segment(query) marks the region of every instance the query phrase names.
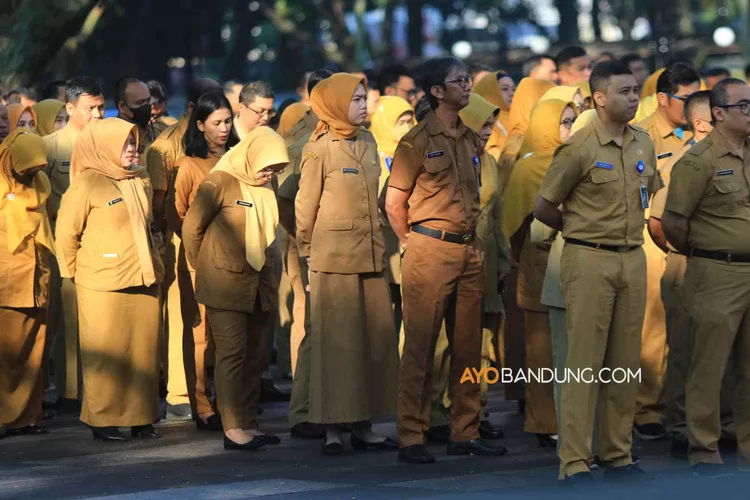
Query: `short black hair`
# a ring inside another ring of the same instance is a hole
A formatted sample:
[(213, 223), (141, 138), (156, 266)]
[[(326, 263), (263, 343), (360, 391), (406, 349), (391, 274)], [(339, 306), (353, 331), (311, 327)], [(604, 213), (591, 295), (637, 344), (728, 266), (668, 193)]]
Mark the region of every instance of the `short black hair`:
[(632, 76), (632, 73), (628, 67), (620, 62), (610, 61), (606, 61), (596, 65), (592, 71), (589, 81), (590, 88), (592, 95), (596, 92), (605, 92), (610, 83), (613, 76), (626, 75)]
[(225, 94), (230, 93), (232, 92), (234, 87), (238, 85), (242, 86), (242, 82), (241, 82), (237, 80), (228, 80), (223, 83), (222, 87)]
[(151, 95), (152, 101), (156, 101), (158, 103), (162, 103), (167, 101), (168, 96), (166, 87), (159, 81), (155, 80), (151, 80), (145, 83), (149, 89)]
[[(17, 99), (17, 103), (21, 102), (20, 96), (24, 96), (31, 99), (35, 99), (35, 94), (29, 89), (25, 87), (19, 87), (12, 90), (8, 93), (8, 100), (10, 104), (16, 103), (16, 99), (14, 99), (14, 96), (19, 96)], [(13, 100), (13, 102), (10, 101)]]
[(65, 81), (61, 80), (55, 80), (48, 83), (42, 88), (41, 92), (41, 96), (43, 100), (52, 99), (57, 99), (59, 92), (59, 88), (65, 88)]
[(476, 80), (476, 75), (482, 72), (491, 72), (492, 68), (484, 64), (478, 63), (472, 63), (467, 66), (467, 69), (473, 80)]
[(308, 94), (311, 94), (315, 86), (321, 81), (328, 78), (334, 74), (334, 72), (326, 68), (321, 68), (315, 70), (311, 72), (307, 80), (307, 86)]
[(92, 78), (84, 76), (79, 76), (71, 79), (66, 82), (65, 87), (66, 100), (67, 102), (75, 105), (81, 96), (85, 94), (94, 97), (103, 96), (103, 91), (101, 86)]
[(555, 56), (554, 61), (557, 67), (559, 68), (562, 66), (566, 65), (573, 59), (581, 57), (587, 56), (585, 49), (579, 46), (572, 45), (574, 46), (568, 46), (564, 48)]
[(692, 120), (695, 109), (700, 105), (706, 105), (710, 106), (710, 91), (699, 91), (686, 98), (684, 106), (684, 113), (689, 127), (692, 131)]
[(415, 107), (415, 119), (419, 122), (423, 121), (427, 115), (432, 109), (430, 101), (425, 94), (417, 103)]
[[(231, 106), (228, 100), (222, 91), (218, 90), (202, 94), (197, 98), (188, 122), (188, 127), (183, 138), (183, 144), (186, 156), (207, 159), (209, 154), (209, 147), (204, 134), (198, 128), (197, 121), (205, 122), (212, 113), (221, 109), (227, 109), (232, 116)], [(235, 145), (239, 141), (233, 131), (229, 136), (227, 144), (227, 149)]]
[(746, 78), (750, 78), (750, 63), (747, 65), (746, 65), (744, 70)]
[(258, 98), (265, 99), (274, 99), (274, 94), (272, 88), (264, 82), (260, 81), (254, 81), (245, 84), (240, 93), (239, 101), (244, 104), (250, 104)]
[(715, 119), (713, 111), (713, 107), (721, 107), (730, 103), (729, 102), (728, 87), (737, 85), (740, 86), (747, 86), (746, 82), (736, 78), (728, 78), (717, 83), (710, 92), (709, 102), (711, 107), (712, 123), (714, 123)]
[(688, 85), (700, 82), (700, 77), (694, 67), (685, 63), (678, 62), (668, 66), (664, 70), (657, 80), (657, 93), (669, 93), (673, 94), (678, 91), (680, 85)]
[(188, 103), (196, 104), (200, 96), (206, 93), (216, 91), (221, 91), (221, 86), (215, 80), (208, 78), (197, 78), (190, 86), (188, 90)]
[(543, 54), (539, 55), (534, 55), (530, 57), (524, 62), (522, 71), (524, 76), (527, 77), (530, 75), (533, 70), (542, 65), (542, 61), (546, 59), (551, 60), (556, 63), (554, 57), (549, 54)]
[(139, 78), (126, 76), (117, 80), (115, 87), (115, 99), (114, 97), (115, 106), (117, 106), (119, 102), (124, 102), (127, 100), (125, 95), (127, 87), (132, 83), (144, 83)]
[(639, 55), (635, 53), (630, 53), (625, 55), (620, 58), (620, 62), (625, 65), (629, 67), (630, 64), (634, 62), (643, 61), (643, 58)]
[(432, 86), (443, 86), (447, 77), (454, 68), (466, 68), (466, 65), (461, 61), (453, 57), (440, 57), (438, 58), (430, 59), (423, 63), (419, 71), (420, 79), (420, 85), (429, 101), (430, 104), (433, 109), (438, 108), (439, 100), (432, 95), (431, 90)]
[(408, 77), (413, 78), (412, 74), (405, 66), (398, 64), (394, 64), (383, 69), (378, 77), (378, 89), (382, 95), (385, 95), (385, 90), (390, 87), (397, 85), (401, 77)]
[(704, 72), (704, 77), (715, 77), (725, 75), (730, 78), (731, 72), (727, 68), (721, 67), (717, 67), (709, 69)]

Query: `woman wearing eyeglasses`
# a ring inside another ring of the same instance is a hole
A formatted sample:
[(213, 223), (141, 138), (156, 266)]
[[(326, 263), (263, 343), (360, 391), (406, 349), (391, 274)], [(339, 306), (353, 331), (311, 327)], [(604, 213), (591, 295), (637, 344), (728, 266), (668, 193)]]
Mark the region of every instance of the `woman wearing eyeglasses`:
[[(508, 185), (503, 210), (503, 233), (509, 236), (514, 257), (518, 263), (517, 304), (524, 311), (526, 368), (537, 373), (543, 368), (552, 368), (552, 349), (549, 319), (547, 307), (541, 304), (541, 294), (548, 257), (548, 249), (538, 248), (530, 242), (530, 228), (534, 203), (543, 180), (552, 161), (555, 150), (570, 138), (572, 126), (578, 115), (575, 104), (556, 99), (539, 102), (532, 113), (522, 147), (530, 151), (516, 163)], [(525, 389), (526, 406), (524, 431), (537, 434), (541, 446), (556, 447), (557, 426), (552, 383), (539, 383), (529, 379)]]

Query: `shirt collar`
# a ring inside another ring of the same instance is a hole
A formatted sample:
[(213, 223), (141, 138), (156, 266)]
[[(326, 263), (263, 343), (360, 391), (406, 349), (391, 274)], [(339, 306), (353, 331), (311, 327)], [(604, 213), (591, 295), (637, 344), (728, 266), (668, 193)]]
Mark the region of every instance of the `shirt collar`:
[[(431, 136), (436, 136), (442, 134), (449, 138), (452, 138), (447, 132), (444, 126), (440, 121), (434, 111), (430, 111), (426, 117), (427, 123), (427, 129)], [(464, 134), (467, 129), (459, 117), (457, 117), (457, 126), (456, 139), (460, 138)]]
[[(601, 146), (603, 146), (611, 142), (616, 145), (613, 137), (605, 127), (601, 121), (598, 115), (594, 121), (594, 127)], [(622, 149), (625, 149), (630, 142), (635, 138), (631, 127), (628, 124), (623, 135)]]
[(658, 133), (661, 138), (666, 138), (671, 135), (675, 135), (678, 139), (683, 140), (684, 136), (684, 130), (680, 128), (681, 129), (673, 129), (671, 126), (662, 115), (661, 111), (658, 108), (655, 112), (655, 127)]
[[(718, 129), (719, 128), (715, 128), (710, 134), (715, 151), (718, 157), (721, 157), (729, 154), (737, 158), (739, 158), (735, 153), (730, 145), (729, 141), (725, 137)], [(744, 146), (746, 151), (750, 148), (750, 139), (746, 139)]]

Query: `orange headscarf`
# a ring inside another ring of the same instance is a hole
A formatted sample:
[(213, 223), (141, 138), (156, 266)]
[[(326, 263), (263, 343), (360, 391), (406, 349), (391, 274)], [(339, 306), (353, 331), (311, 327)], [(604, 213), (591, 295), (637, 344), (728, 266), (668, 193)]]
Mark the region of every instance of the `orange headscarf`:
[(348, 118), (349, 107), (356, 88), (362, 84), (367, 91), (366, 79), (347, 73), (337, 73), (317, 84), (310, 97), (310, 103), (313, 111), (320, 120), (314, 134), (318, 134), (330, 130), (335, 136), (345, 139), (352, 139), (358, 135), (360, 126), (349, 123)]
[(121, 167), (121, 159), (123, 148), (131, 133), (136, 139), (136, 151), (138, 146), (138, 133), (135, 125), (118, 118), (109, 118), (101, 120), (92, 120), (84, 129), (76, 141), (71, 161), (71, 182), (81, 173), (87, 170), (93, 170), (102, 174), (112, 181), (121, 193), (128, 212), (143, 278), (143, 284), (148, 287), (157, 281), (151, 251), (153, 244), (149, 230), (152, 217), (151, 196), (147, 191), (143, 176), (144, 167), (133, 164), (128, 170)]
[(21, 104), (11, 104), (6, 107), (8, 112), (9, 119), (10, 131), (12, 132), (18, 128), (18, 122), (20, 118), (24, 112), (29, 111), (34, 119), (35, 123), (37, 122), (37, 117), (33, 107), (29, 106), (24, 106)]
[(553, 82), (528, 77), (521, 80), (517, 88), (510, 110), (510, 120), (511, 126), (510, 135), (517, 134), (524, 135), (526, 131), (532, 111), (535, 105), (548, 90), (556, 86)]
[(290, 105), (285, 109), (280, 118), (279, 125), (276, 131), (282, 137), (298, 123), (303, 118), (305, 114), (311, 107), (307, 104), (297, 102)]
[(500, 109), (493, 132), (487, 144), (486, 149), (497, 159), (505, 144), (511, 129), (510, 111), (511, 105), (506, 103), (499, 89), (498, 80), (509, 75), (501, 71), (496, 71), (484, 76), (475, 86), (472, 92), (482, 97), (495, 106)]
[(664, 72), (665, 68), (660, 68), (648, 77), (642, 86), (640, 96), (644, 97), (658, 93), (657, 92), (657, 85), (659, 76)]

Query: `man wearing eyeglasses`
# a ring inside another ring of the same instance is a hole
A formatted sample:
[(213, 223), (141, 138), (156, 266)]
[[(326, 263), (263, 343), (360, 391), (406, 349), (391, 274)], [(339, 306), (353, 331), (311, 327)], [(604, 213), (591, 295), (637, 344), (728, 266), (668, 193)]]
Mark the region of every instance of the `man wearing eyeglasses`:
[(417, 99), (419, 92), (416, 86), (413, 78), (407, 68), (401, 65), (392, 65), (384, 69), (380, 74), (378, 80), (378, 86), (381, 96), (396, 95), (408, 101), (412, 107), (416, 106)]
[(714, 129), (709, 136), (690, 150), (673, 168), (662, 224), (667, 240), (679, 251), (688, 256), (683, 291), (692, 322), (693, 352), (686, 388), (686, 408), (689, 439), (689, 460), (698, 476), (717, 476), (725, 474), (718, 445), (721, 434), (720, 411), (720, 387), (731, 353), (735, 355), (737, 379), (735, 406), (739, 465), (741, 469), (750, 471), (750, 378), (750, 258), (750, 188), (748, 181), (750, 150), (750, 88), (740, 79), (727, 79), (717, 84), (711, 92), (710, 103)]
[[(644, 226), (644, 249), (647, 261), (647, 304), (642, 333), (641, 358), (642, 376), (638, 394), (635, 419), (633, 429), (635, 435), (642, 440), (654, 440), (662, 438), (667, 434), (664, 426), (665, 412), (664, 380), (668, 357), (666, 314), (661, 295), (661, 282), (665, 269), (665, 253), (648, 234), (648, 227)], [(636, 125), (646, 131), (652, 139), (657, 157), (657, 167), (660, 173), (689, 142), (693, 136), (686, 119), (684, 104), (689, 96), (699, 91), (701, 78), (692, 66), (682, 63), (676, 63), (667, 67), (657, 80), (657, 95), (658, 107), (656, 111)], [(650, 216), (647, 209), (646, 220)]]
[(244, 85), (240, 93), (238, 113), (234, 121), (234, 126), (240, 140), (257, 127), (266, 126), (276, 113), (274, 109), (274, 93), (270, 86), (263, 82), (259, 81), (253, 81)]

